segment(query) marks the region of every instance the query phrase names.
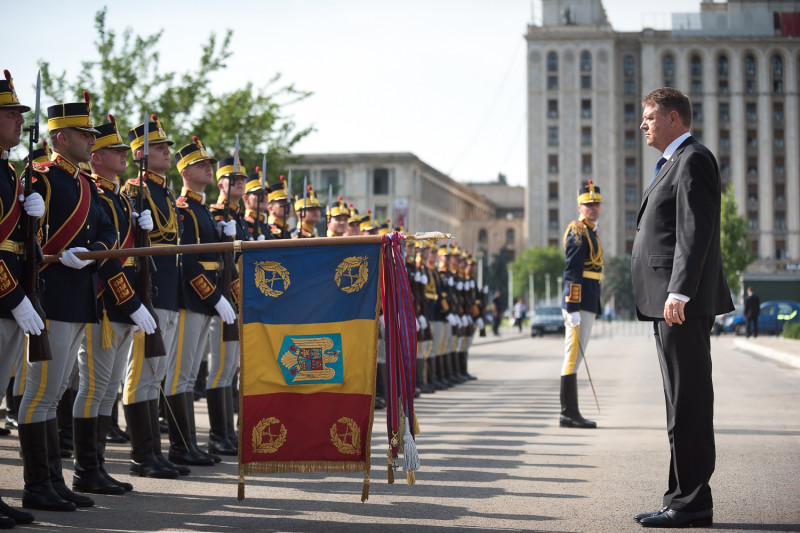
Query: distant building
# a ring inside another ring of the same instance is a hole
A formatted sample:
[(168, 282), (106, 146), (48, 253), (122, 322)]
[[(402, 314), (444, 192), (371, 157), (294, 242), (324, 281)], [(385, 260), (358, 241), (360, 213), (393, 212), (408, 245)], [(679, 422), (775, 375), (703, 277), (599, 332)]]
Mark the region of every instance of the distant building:
[(501, 174), (496, 182), (480, 183), (468, 183), (469, 187), (488, 200), (496, 207), (495, 218), (491, 220), (474, 220), (464, 221), (463, 226), (466, 234), (477, 237), (476, 250), (481, 250), (490, 257), (503, 251), (511, 261), (526, 247), (524, 232), (524, 222), (525, 218), (524, 203), (526, 192), (524, 187), (507, 185)]
[(700, 13), (672, 14), (672, 31), (615, 32), (609, 24), (601, 0), (543, 0), (542, 26), (528, 26), (528, 187), (526, 199), (526, 240), (529, 245), (558, 244), (568, 222), (575, 216), (575, 190), (589, 178), (601, 187), (604, 203), (601, 225), (605, 254), (614, 255), (631, 252), (640, 200), (659, 154), (645, 145), (641, 131), (641, 96), (660, 86), (677, 87), (689, 95), (695, 112), (691, 132), (712, 150), (720, 165), (723, 183), (732, 186), (741, 213), (749, 219), (751, 244), (759, 259), (749, 270), (766, 273), (800, 272), (800, 155), (800, 1), (760, 0), (700, 1)]

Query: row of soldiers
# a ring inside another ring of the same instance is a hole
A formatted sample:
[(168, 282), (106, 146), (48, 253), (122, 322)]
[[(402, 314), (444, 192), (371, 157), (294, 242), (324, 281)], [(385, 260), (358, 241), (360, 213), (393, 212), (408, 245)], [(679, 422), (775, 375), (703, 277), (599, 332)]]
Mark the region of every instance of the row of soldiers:
[[(24, 476), (22, 503), (24, 508), (64, 511), (95, 505), (92, 499), (81, 494), (125, 494), (133, 485), (110, 477), (104, 466), (105, 440), (119, 388), (131, 443), (130, 472), (139, 476), (173, 479), (189, 474), (193, 466), (210, 466), (239, 451), (234, 422), (233, 380), (239, 364), (239, 341), (222, 332), (236, 322), (237, 280), (223, 278), (224, 259), (216, 252), (155, 256), (143, 259), (151, 268), (152, 293), (140, 294), (136, 278), (141, 262), (133, 257), (101, 260), (78, 258), (79, 252), (134, 248), (138, 231), (152, 247), (229, 241), (316, 237), (322, 208), (311, 186), (291, 202), (286, 179), (266, 186), (260, 169), (249, 175), (237, 154), (216, 162), (198, 137), (172, 154), (172, 143), (157, 115), (127, 132), (125, 143), (111, 114), (107, 123), (93, 126), (90, 96), (84, 92), (84, 101), (58, 104), (47, 108), (49, 142), (26, 157), (32, 192), (24, 195), (23, 182), (8, 159), (10, 149), (19, 144), (24, 122), (21, 114), (31, 109), (20, 103), (7, 70), (0, 82), (0, 328), (0, 396), (12, 377)], [(466, 354), (474, 327), (482, 328), (482, 294), (474, 284), (474, 268), (455, 248), (437, 252), (427, 244), (408, 253), (420, 334), (418, 377), (420, 389), (433, 390), (467, 379)], [(73, 423), (74, 469), (70, 490), (63, 477), (56, 410), (77, 366), (79, 380), (72, 411)], [(327, 206), (328, 237), (388, 232), (388, 225), (376, 225), (371, 212), (363, 216), (341, 199)], [(24, 221), (34, 220), (43, 254), (60, 258), (39, 267), (39, 295), (30, 297), (22, 287)], [(197, 445), (193, 390), (201, 363), (208, 356), (206, 391), (210, 429), (206, 450)], [(33, 521), (33, 516), (0, 502), (0, 528)], [(53, 357), (48, 361), (29, 357), (29, 345), (46, 335)], [(159, 420), (159, 400), (167, 416), (170, 449), (162, 453)], [(166, 177), (174, 162), (183, 183), (179, 194), (174, 193)], [(141, 166), (139, 177), (122, 182), (130, 154)], [(205, 194), (215, 180), (220, 192), (218, 202), (208, 206)], [(163, 353), (149, 353), (147, 340), (157, 336), (163, 341)], [(299, 223), (292, 231), (287, 224), (295, 212)]]

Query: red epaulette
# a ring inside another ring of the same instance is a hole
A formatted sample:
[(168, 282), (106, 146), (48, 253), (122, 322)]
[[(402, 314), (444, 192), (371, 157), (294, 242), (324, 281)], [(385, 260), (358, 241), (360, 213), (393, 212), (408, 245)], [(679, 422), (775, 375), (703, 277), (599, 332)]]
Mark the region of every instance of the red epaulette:
[(184, 196), (180, 196), (180, 197), (176, 199), (176, 206), (179, 208), (187, 208), (189, 204), (187, 198)]
[(55, 164), (53, 161), (46, 161), (41, 163), (37, 162), (33, 162), (33, 171), (44, 174), (49, 172), (50, 168)]

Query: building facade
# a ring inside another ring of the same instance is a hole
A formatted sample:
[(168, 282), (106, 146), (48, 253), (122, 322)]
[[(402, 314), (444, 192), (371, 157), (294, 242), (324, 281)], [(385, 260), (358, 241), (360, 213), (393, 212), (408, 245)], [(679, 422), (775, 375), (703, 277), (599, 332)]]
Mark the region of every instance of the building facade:
[(641, 97), (657, 87), (674, 86), (689, 95), (693, 108), (692, 134), (711, 149), (719, 162), (724, 185), (732, 187), (741, 214), (749, 220), (751, 246), (759, 258), (748, 270), (766, 273), (800, 272), (800, 111), (798, 100), (800, 81), (800, 1), (760, 0), (700, 1), (698, 13), (672, 15), (672, 31), (615, 32), (608, 22), (601, 0), (543, 0), (542, 26), (528, 26), (528, 193), (526, 197), (526, 240), (529, 245), (559, 244), (564, 227), (575, 217), (575, 191), (581, 183), (591, 179), (602, 189), (604, 204), (601, 227), (606, 255), (630, 253), (641, 198), (659, 154), (645, 144), (641, 132)]

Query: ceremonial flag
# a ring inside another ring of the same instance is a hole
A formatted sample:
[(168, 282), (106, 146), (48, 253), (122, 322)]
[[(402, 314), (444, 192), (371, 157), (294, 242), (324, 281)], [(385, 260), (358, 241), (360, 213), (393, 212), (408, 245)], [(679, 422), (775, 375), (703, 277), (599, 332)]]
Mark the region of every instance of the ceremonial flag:
[(380, 299), (379, 292), (382, 268), (380, 243), (243, 250), (240, 262), (242, 286), (241, 331), (241, 365), (239, 455), (239, 499), (244, 496), (244, 475), (254, 473), (323, 472), (365, 472), (363, 500), (368, 490)]

